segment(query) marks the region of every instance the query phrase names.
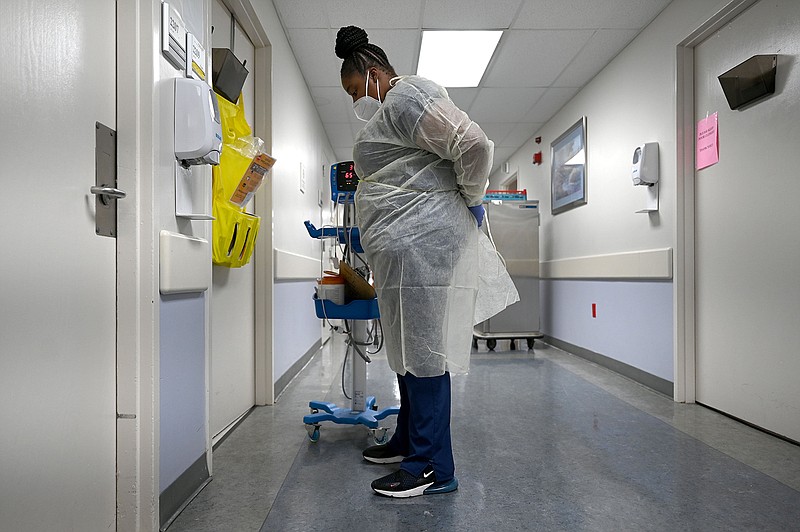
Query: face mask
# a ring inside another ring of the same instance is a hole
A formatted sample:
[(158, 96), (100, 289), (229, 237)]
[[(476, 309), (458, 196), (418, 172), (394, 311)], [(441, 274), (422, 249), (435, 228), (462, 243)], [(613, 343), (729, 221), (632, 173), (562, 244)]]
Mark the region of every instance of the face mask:
[[(380, 107), (381, 101), (368, 95), (369, 74), (367, 74), (365, 86), (365, 95), (354, 102), (353, 107), (355, 115), (358, 119), (367, 122), (374, 116)], [(380, 99), (380, 89), (379, 80), (377, 80), (377, 90), (378, 96)]]

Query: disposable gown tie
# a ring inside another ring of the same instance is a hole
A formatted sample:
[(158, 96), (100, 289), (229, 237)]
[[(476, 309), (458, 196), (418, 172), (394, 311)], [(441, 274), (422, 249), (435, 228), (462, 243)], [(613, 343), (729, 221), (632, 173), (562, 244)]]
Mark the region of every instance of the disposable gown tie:
[(478, 126), (454, 105), (443, 88), (424, 78), (406, 76), (395, 85), (376, 114), (356, 136), (354, 158), (360, 181), (355, 199), (362, 244), (374, 274), (379, 301), (389, 365), (397, 373), (425, 377), (442, 375), (446, 371), (462, 374), (468, 370), (473, 326), (499, 312), (519, 299), (516, 289), (490, 241), (479, 229), (468, 207), (479, 204), (482, 199), (492, 161), (493, 145)]

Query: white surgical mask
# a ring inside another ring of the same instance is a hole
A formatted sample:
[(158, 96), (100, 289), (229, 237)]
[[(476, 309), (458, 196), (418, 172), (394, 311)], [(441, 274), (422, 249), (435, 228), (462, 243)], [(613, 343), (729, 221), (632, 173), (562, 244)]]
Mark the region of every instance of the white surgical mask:
[[(368, 95), (369, 74), (367, 72), (365, 87), (365, 95), (354, 102), (353, 107), (355, 115), (358, 119), (367, 122), (374, 116), (380, 107), (381, 101)], [(380, 99), (380, 89), (379, 80), (377, 80), (377, 94)]]

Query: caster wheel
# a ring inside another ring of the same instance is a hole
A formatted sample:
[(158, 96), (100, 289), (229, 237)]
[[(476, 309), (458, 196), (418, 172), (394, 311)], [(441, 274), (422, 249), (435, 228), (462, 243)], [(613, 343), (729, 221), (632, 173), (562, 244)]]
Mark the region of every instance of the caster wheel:
[(487, 348), (491, 351), (494, 351), (495, 348), (497, 343), (495, 339), (490, 339), (486, 341)]
[(319, 426), (309, 425), (307, 428), (309, 440), (314, 443), (318, 442), (320, 435), (320, 430)]
[(514, 351), (515, 349), (516, 351), (516, 345), (515, 340), (512, 339), (510, 342), (510, 350)]
[(320, 411), (318, 409), (314, 408), (310, 408), (310, 413), (312, 414), (316, 414)]
[(373, 439), (376, 445), (383, 445), (388, 443), (388, 436), (386, 428), (373, 429)]
[(529, 350), (533, 350), (535, 340), (533, 339), (527, 339), (527, 346)]

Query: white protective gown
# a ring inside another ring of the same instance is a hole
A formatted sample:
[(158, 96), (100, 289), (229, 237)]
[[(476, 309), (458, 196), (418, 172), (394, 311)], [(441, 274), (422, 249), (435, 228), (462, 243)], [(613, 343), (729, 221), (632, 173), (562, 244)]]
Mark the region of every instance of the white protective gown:
[(374, 275), (389, 365), (398, 374), (409, 372), (418, 377), (440, 376), (445, 372), (462, 373), (468, 371), (473, 326), (520, 299), (515, 287), (489, 240), (479, 229), (468, 207), (481, 204), (491, 167), (494, 146), (477, 124), (453, 104), (444, 88), (423, 77), (402, 77), (388, 93), (379, 110), (356, 136), (353, 154), (356, 172), (360, 179), (355, 199), (362, 245)]

